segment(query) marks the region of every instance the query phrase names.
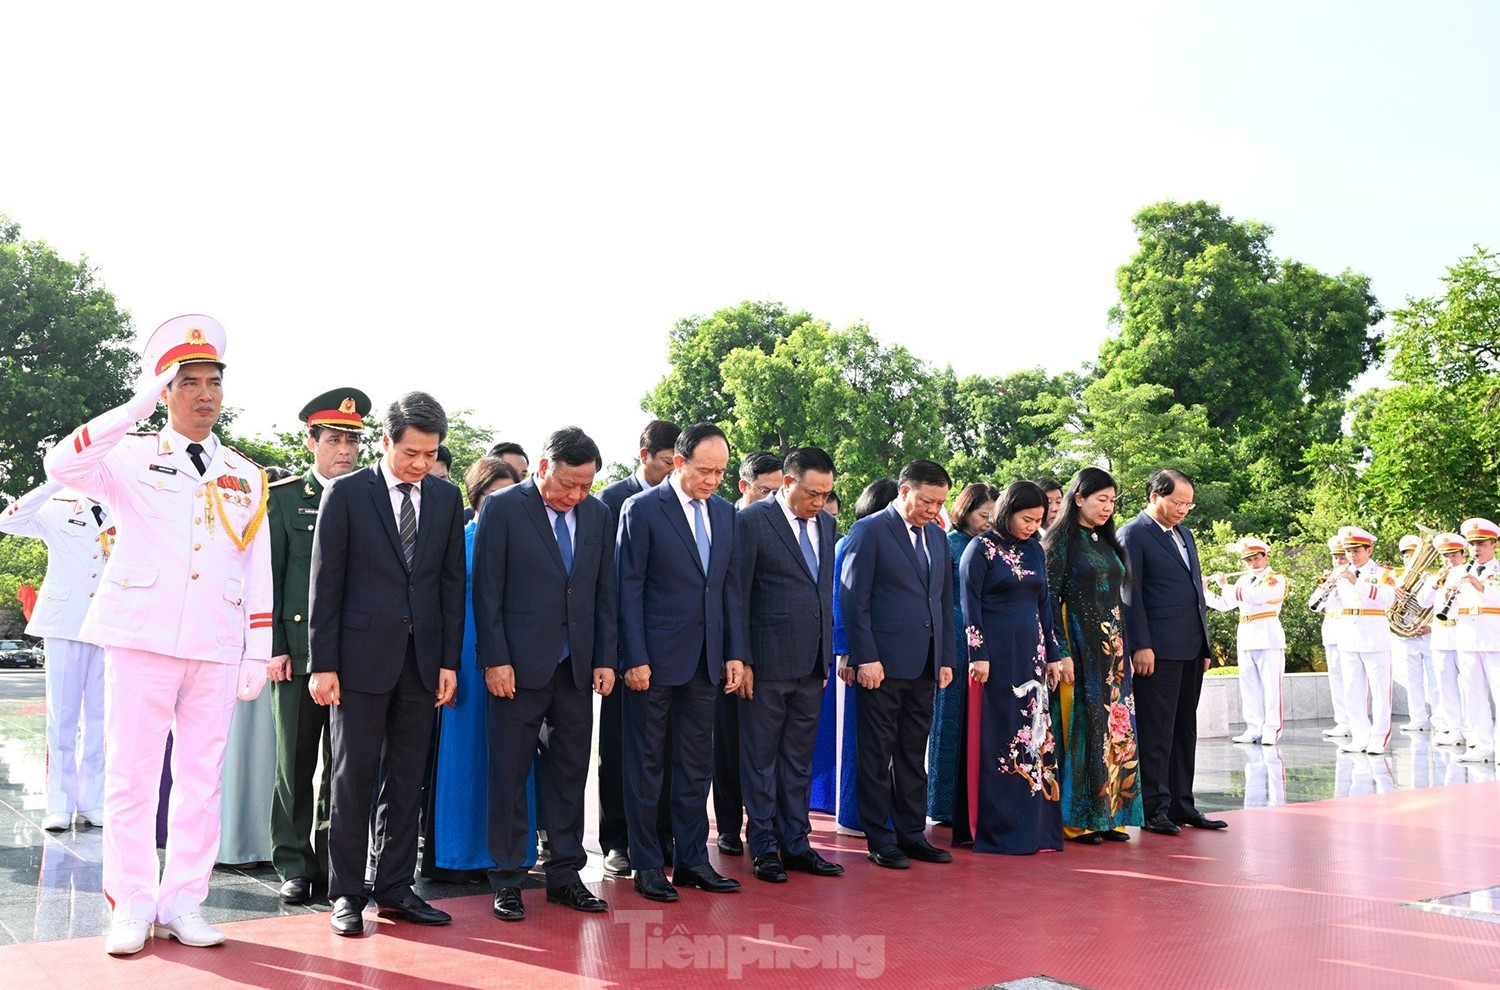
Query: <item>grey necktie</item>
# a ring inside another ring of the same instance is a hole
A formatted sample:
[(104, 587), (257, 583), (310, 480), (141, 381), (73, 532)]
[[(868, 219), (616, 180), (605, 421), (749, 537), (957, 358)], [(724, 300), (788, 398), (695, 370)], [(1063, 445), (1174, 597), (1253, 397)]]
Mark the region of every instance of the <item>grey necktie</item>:
[(402, 495), (399, 518), (399, 533), (406, 567), (409, 571), (413, 564), (417, 531), (416, 515), (411, 495), (414, 485), (410, 483), (400, 483), (397, 487)]

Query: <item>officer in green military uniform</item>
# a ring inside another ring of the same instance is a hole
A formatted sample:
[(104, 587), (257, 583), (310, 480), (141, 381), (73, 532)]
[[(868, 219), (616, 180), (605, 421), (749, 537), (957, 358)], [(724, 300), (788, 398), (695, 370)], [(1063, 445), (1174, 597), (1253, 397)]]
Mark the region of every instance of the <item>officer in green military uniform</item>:
[[(312, 470), (283, 480), (270, 487), (268, 512), (274, 587), (272, 660), (269, 667), (277, 744), (277, 768), (271, 817), (272, 860), (282, 882), (278, 897), (285, 904), (305, 904), (315, 897), (315, 887), (326, 887), (330, 789), (329, 708), (318, 705), (308, 692), (308, 605), (314, 529), (323, 492), (330, 482), (356, 469), (364, 419), (372, 403), (362, 391), (346, 388), (329, 391), (311, 400), (298, 415), (308, 428), (306, 443), (313, 456)], [(323, 765), (322, 781), (314, 782), (320, 751)]]

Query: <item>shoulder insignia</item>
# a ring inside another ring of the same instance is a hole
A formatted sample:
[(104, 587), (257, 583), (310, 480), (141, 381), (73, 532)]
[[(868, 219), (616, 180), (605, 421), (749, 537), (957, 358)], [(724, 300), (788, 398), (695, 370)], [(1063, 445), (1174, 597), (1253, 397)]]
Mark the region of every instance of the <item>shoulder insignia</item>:
[(269, 487), (273, 489), (290, 484), (296, 483), (302, 481), (302, 476), (298, 475), (292, 475), (270, 483)]
[(225, 444), (226, 448), (235, 453), (246, 461), (250, 466), (258, 468), (262, 466), (241, 451), (232, 445)]
[(1273, 574), (1268, 576), (1265, 582), (1266, 586), (1275, 586), (1279, 583), (1277, 575)]

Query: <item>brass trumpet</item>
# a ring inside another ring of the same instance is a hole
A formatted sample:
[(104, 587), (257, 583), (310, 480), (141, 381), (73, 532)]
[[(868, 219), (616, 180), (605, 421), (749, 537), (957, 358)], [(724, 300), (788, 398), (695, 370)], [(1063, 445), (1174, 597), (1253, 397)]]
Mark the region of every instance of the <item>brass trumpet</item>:
[(1251, 575), (1257, 572), (1254, 568), (1227, 573), (1217, 573), (1204, 577), (1205, 584), (1212, 582), (1216, 583), (1221, 579), (1228, 581), (1236, 580), (1240, 577)]

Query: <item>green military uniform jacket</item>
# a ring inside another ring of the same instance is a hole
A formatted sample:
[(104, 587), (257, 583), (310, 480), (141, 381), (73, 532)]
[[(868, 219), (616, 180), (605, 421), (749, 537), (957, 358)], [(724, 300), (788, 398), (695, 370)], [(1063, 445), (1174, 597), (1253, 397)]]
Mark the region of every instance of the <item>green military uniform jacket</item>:
[(287, 478), (272, 485), (269, 491), (268, 521), (270, 532), (274, 596), (273, 615), (272, 656), (289, 655), (292, 659), (292, 673), (300, 675), (309, 674), (308, 626), (311, 559), (315, 522), (324, 489), (310, 470), (300, 477)]

